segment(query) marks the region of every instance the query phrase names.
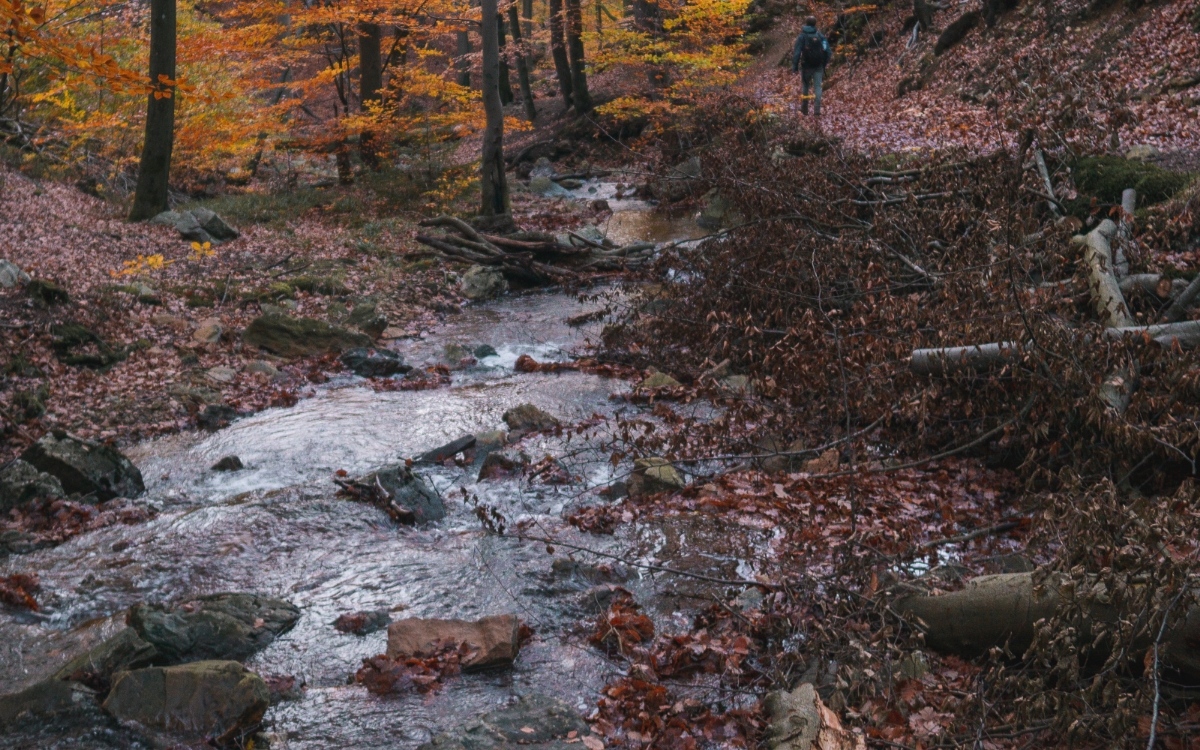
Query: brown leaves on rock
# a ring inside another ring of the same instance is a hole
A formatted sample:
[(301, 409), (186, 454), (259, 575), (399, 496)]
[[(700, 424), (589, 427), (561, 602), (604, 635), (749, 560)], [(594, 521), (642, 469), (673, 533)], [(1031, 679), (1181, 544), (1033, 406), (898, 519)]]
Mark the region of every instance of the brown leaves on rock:
[(40, 586), (39, 577), (35, 574), (16, 573), (0, 578), (0, 601), (10, 605), (35, 611), (39, 611), (39, 606), (32, 593), (37, 591)]
[(439, 690), (446, 679), (461, 673), (461, 664), (473, 658), (477, 653), (469, 644), (443, 640), (427, 651), (391, 658), (383, 654), (363, 660), (363, 666), (355, 675), (356, 681), (366, 687), (370, 692), (381, 695), (398, 694), (409, 692), (427, 693)]
[(649, 642), (653, 638), (655, 630), (653, 623), (646, 615), (641, 612), (641, 608), (627, 591), (619, 589), (609, 609), (601, 614), (594, 630), (587, 640), (594, 645), (611, 654), (631, 655), (634, 648)]

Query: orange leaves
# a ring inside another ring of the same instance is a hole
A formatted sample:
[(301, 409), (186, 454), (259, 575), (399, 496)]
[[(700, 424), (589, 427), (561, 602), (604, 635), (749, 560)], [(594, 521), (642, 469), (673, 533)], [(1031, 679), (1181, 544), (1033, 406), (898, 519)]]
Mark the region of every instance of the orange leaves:
[(37, 612), (40, 607), (31, 594), (39, 589), (39, 580), (37, 574), (23, 574), (19, 573), (0, 578), (0, 600), (10, 605), (27, 609)]
[(589, 642), (611, 654), (630, 654), (632, 648), (648, 642), (654, 637), (654, 626), (648, 617), (641, 613), (640, 606), (635, 603), (628, 591), (619, 588), (615, 593), (614, 600), (607, 611), (601, 615), (594, 632), (589, 638)]

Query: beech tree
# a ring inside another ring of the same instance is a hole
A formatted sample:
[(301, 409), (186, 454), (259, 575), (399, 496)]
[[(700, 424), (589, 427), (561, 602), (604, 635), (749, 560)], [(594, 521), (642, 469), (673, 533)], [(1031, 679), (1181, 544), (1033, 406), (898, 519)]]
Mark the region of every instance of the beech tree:
[[(381, 101), (381, 90), (383, 86), (383, 75), (381, 45), (381, 32), (380, 25), (363, 21), (359, 26), (360, 92), (360, 107), (363, 112), (369, 112), (372, 105)], [(373, 169), (378, 169), (379, 163), (375, 133), (365, 129), (360, 136), (360, 152), (364, 163)]]
[(571, 75), (572, 101), (576, 112), (581, 115), (589, 113), (593, 107), (587, 87), (584, 54), (584, 46), (582, 38), (583, 24), (580, 0), (566, 0), (566, 8), (567, 22), (566, 26)]
[(572, 78), (571, 69), (566, 48), (564, 32), (565, 28), (565, 15), (563, 11), (563, 0), (548, 0), (548, 8), (550, 32), (550, 45), (557, 78), (562, 96), (566, 105), (571, 107), (572, 101)]
[(499, 40), (497, 0), (482, 0), (481, 38), (482, 60), (482, 97), (486, 120), (482, 145), (481, 184), (481, 215), (494, 216), (508, 213), (510, 205), (503, 152), (503, 106), (500, 99), (499, 82)]
[(167, 209), (170, 166), (174, 140), (174, 119), (175, 107), (174, 88), (176, 60), (176, 0), (151, 0), (149, 76), (153, 88), (148, 98), (144, 141), (133, 203), (129, 217), (130, 221), (140, 221), (148, 219)]

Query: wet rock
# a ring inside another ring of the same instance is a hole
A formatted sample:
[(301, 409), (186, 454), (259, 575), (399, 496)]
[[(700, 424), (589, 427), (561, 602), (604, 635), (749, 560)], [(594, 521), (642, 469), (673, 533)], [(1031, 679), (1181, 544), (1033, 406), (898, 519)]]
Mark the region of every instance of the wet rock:
[(219, 744), (245, 735), (257, 727), (270, 702), (269, 690), (263, 679), (235, 661), (201, 661), (179, 666), (147, 668), (120, 673), (102, 707), (120, 721), (135, 721), (148, 726), (200, 736), (216, 736)]
[(383, 609), (369, 612), (359, 612), (344, 614), (338, 617), (334, 623), (334, 627), (338, 632), (360, 635), (366, 635), (384, 629), (390, 625), (390, 615), (388, 610)]
[(356, 375), (369, 378), (378, 377), (386, 377), (410, 372), (413, 368), (405, 363), (399, 354), (391, 350), (360, 347), (344, 352), (340, 358), (341, 362)]
[(532, 404), (527, 403), (510, 409), (503, 414), (503, 420), (510, 429), (516, 431), (535, 431), (551, 429), (561, 424), (559, 420), (551, 415)]
[(130, 609), (128, 621), (142, 639), (154, 646), (159, 652), (158, 663), (171, 664), (216, 659), (243, 660), (273, 642), (275, 638), (291, 629), (300, 617), (299, 609), (287, 601), (243, 593), (219, 593), (172, 605), (154, 604), (139, 604)]
[(234, 455), (229, 455), (222, 458), (211, 467), (211, 470), (221, 472), (238, 471), (244, 469), (244, 464), (238, 456)]
[(19, 266), (7, 260), (0, 260), (0, 288), (11, 288), (18, 285), (26, 285), (30, 280), (30, 276), (22, 270)]
[(763, 746), (769, 750), (811, 750), (816, 747), (825, 750), (866, 750), (865, 737), (861, 732), (843, 729), (837, 714), (823, 704), (813, 684), (806, 681), (790, 692), (779, 691), (769, 694), (763, 703), (770, 720)]
[(598, 614), (609, 610), (614, 601), (630, 597), (629, 592), (622, 587), (614, 584), (600, 584), (587, 589), (579, 595), (578, 603), (584, 612), (590, 614)]
[(608, 201), (604, 199), (596, 199), (591, 201), (589, 205), (592, 210), (598, 212), (610, 211), (611, 207)]
[(377, 305), (372, 302), (363, 302), (355, 305), (353, 309), (349, 314), (346, 322), (350, 325), (369, 335), (373, 339), (378, 339), (387, 328), (388, 320), (386, 316), (377, 312)]
[(484, 358), (498, 355), (497, 350), (491, 346), (486, 344), (482, 344), (475, 347), (471, 354), (477, 359), (482, 359)]
[(59, 480), (50, 474), (38, 470), (35, 466), (18, 458), (0, 468), (0, 513), (6, 513), (10, 508), (18, 507), (38, 498), (59, 499), (66, 495)]
[(236, 379), (237, 371), (231, 368), (222, 366), (217, 366), (206, 371), (205, 376), (209, 381), (219, 384), (226, 384), (231, 383)]
[(565, 188), (547, 176), (532, 176), (529, 182), (529, 191), (540, 196), (553, 199), (558, 198), (570, 198), (571, 194), (569, 190)]
[(111, 678), (119, 672), (151, 666), (159, 656), (157, 649), (140, 637), (135, 629), (127, 627), (106, 640), (68, 662), (53, 675), (53, 679), (83, 682), (91, 687), (101, 689), (107, 688)]
[(496, 479), (520, 475), (529, 462), (529, 457), (524, 453), (514, 449), (490, 451), (482, 461), (478, 475), (478, 480)]
[(392, 623), (388, 628), (388, 640), (387, 655), (392, 658), (431, 650), (438, 641), (450, 641), (467, 644), (478, 653), (462, 663), (463, 671), (474, 671), (511, 665), (519, 650), (519, 622), (516, 616), (511, 614), (486, 617), (476, 621), (408, 618)]
[(215, 430), (227, 426), (240, 415), (237, 410), (227, 404), (209, 404), (197, 413), (197, 422), (200, 427), (211, 430)]
[(423, 523), (441, 520), (446, 516), (445, 506), (439, 495), (419, 477), (415, 476), (403, 463), (382, 469), (360, 480), (370, 485), (374, 484), (376, 480), (391, 496), (392, 501), (413, 514), (414, 523)]
[(294, 675), (264, 674), (262, 678), (267, 686), (271, 705), (275, 705), (281, 702), (299, 700), (303, 698), (305, 684), (298, 680)]
[(567, 190), (576, 190), (582, 187), (584, 183), (578, 179), (570, 178), (564, 178), (556, 180), (558, 185)]
[(634, 497), (662, 492), (671, 492), (685, 487), (686, 483), (678, 471), (665, 459), (657, 457), (635, 459), (634, 469), (629, 482), (629, 494)]
[(42, 681), (16, 693), (0, 695), (0, 726), (8, 725), (23, 719), (45, 718), (58, 714), (76, 710), (81, 703), (91, 703), (94, 699), (94, 691), (80, 684), (52, 678)]
[(589, 584), (604, 584), (627, 581), (631, 576), (631, 572), (624, 566), (619, 564), (592, 564), (565, 557), (555, 559), (551, 566), (551, 572), (554, 577), (561, 580), (567, 579), (579, 581)]
[(416, 461), (417, 463), (430, 464), (440, 464), (460, 453), (468, 450), (475, 446), (477, 438), (473, 435), (465, 435), (451, 442), (422, 454)]
[(602, 741), (590, 736), (590, 728), (572, 708), (558, 699), (539, 694), (532, 694), (521, 698), (517, 703), (487, 713), (458, 731), (435, 736), (431, 741), (420, 746), (417, 750), (501, 750), (506, 748), (536, 750), (585, 750)]
[(718, 189), (714, 188), (704, 195), (705, 204), (704, 208), (697, 220), (698, 225), (707, 229), (720, 229), (732, 226), (741, 222), (741, 218), (734, 209), (731, 201), (721, 195)]
[(243, 331), (242, 340), (248, 346), (262, 348), (276, 355), (288, 357), (335, 353), (358, 347), (370, 347), (373, 341), (365, 334), (350, 331), (344, 328), (321, 321), (307, 318), (294, 318), (279, 314), (265, 314), (256, 319)]
[(653, 196), (664, 203), (672, 203), (683, 199), (692, 194), (695, 190), (702, 172), (702, 165), (699, 157), (693, 156), (686, 161), (670, 169), (666, 178), (653, 182), (651, 189)]
[(641, 382), (640, 387), (644, 389), (667, 388), (673, 388), (680, 387), (680, 383), (668, 374), (661, 372), (654, 372)]
[[(11, 529), (0, 532), (0, 555), (19, 554), (26, 554), (50, 543), (39, 539), (31, 533)], [(4, 512), (4, 508), (0, 508), (0, 512)]]
[(140, 471), (122, 454), (114, 448), (78, 438), (56, 430), (42, 437), (22, 454), (21, 459), (39, 470), (57, 478), (66, 493), (94, 494), (102, 502), (117, 497), (134, 498), (142, 494), (145, 489)]
[(508, 291), (508, 282), (497, 269), (476, 265), (468, 269), (463, 275), (460, 281), (460, 292), (467, 298), (473, 301), (482, 301), (494, 298)]
[(246, 372), (265, 375), (270, 378), (274, 378), (280, 375), (280, 371), (272, 364), (263, 360), (256, 360), (247, 364), (244, 368)]

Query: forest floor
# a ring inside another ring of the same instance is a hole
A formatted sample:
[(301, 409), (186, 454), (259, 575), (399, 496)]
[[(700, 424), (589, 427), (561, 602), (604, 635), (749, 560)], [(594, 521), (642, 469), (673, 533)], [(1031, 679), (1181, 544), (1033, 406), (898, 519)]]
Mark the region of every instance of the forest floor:
[[(120, 207), (63, 182), (37, 179), (13, 170), (5, 171), (0, 194), (0, 259), (11, 260), (32, 276), (65, 290), (67, 301), (36, 300), (19, 286), (0, 290), (0, 347), (6, 354), (0, 394), (0, 462), (9, 459), (48, 428), (64, 429), (85, 438), (124, 444), (196, 425), (197, 414), (215, 403), (246, 414), (272, 405), (292, 403), (342, 367), (335, 357), (285, 359), (242, 348), (237, 332), (271, 305), (292, 309), (297, 315), (343, 323), (356, 304), (371, 304), (388, 320), (380, 342), (419, 336), (469, 302), (460, 295), (455, 271), (431, 258), (414, 239), (418, 222), (429, 210), (418, 201), (419, 191), (397, 196), (395, 174), (367, 174), (354, 186), (297, 187), (272, 193), (233, 193), (197, 204), (214, 209), (242, 232), (237, 240), (213, 247), (211, 256), (196, 250), (171, 227), (126, 223)], [(518, 193), (514, 198), (514, 215), (524, 228), (546, 230), (579, 226), (596, 218), (585, 205)], [(114, 352), (121, 359), (101, 368), (64, 365), (55, 350), (56, 326), (67, 323), (80, 323), (102, 340), (73, 349), (72, 354)]]

